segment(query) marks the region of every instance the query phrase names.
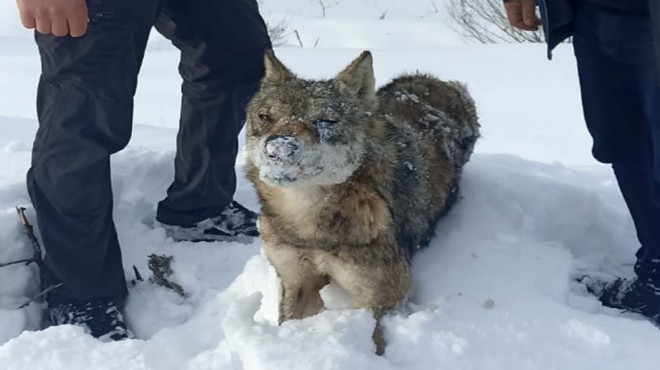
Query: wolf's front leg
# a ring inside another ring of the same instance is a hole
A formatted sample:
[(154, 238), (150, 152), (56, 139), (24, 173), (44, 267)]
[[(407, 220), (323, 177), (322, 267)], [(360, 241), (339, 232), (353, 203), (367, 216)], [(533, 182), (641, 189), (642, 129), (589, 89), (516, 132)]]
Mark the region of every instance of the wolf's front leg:
[(280, 275), (282, 280), (281, 290), (282, 288), (279, 310), (279, 323), (293, 319), (300, 319), (315, 315), (323, 309), (324, 305), (319, 292), (321, 288), (327, 284), (327, 278), (320, 276), (311, 276), (304, 278), (304, 282), (298, 279), (290, 280)]
[(269, 260), (276, 270), (281, 282), (281, 294), (279, 306), (279, 323), (293, 319), (300, 319), (314, 315), (321, 311), (324, 307), (320, 292), (323, 287), (328, 284), (328, 277), (320, 273), (312, 263), (307, 252), (290, 246), (282, 245), (264, 245), (264, 249)]
[(376, 320), (376, 326), (373, 334), (373, 338), (377, 354), (382, 355), (386, 346), (380, 322), (383, 315), (396, 306), (408, 293), (411, 279), (409, 267), (407, 260), (399, 255), (396, 245), (384, 242), (375, 242), (372, 246), (348, 249), (337, 254), (337, 257), (329, 257), (327, 262), (331, 270), (330, 276), (345, 290), (352, 296), (360, 307), (370, 309), (373, 313)]

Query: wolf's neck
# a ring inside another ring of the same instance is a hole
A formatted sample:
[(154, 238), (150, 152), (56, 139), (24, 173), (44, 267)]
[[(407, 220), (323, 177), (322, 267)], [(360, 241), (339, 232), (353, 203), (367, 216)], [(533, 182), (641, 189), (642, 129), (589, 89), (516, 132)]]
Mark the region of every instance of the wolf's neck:
[(277, 189), (281, 193), (287, 204), (296, 205), (295, 208), (309, 208), (317, 206), (319, 202), (323, 201), (326, 193), (321, 186), (307, 186), (303, 187), (290, 187)]

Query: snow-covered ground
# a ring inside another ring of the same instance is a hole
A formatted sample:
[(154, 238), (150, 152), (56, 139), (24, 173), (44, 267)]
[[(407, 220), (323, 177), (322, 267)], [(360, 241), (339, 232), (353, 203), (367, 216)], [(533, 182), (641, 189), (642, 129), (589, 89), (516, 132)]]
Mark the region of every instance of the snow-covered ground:
[[(322, 291), (329, 309), (313, 318), (276, 325), (278, 282), (274, 271), (260, 254), (258, 241), (250, 245), (226, 243), (176, 243), (165, 238), (163, 229), (151, 227), (155, 206), (171, 180), (179, 102), (178, 53), (158, 36), (153, 37), (144, 63), (136, 105), (134, 138), (128, 148), (113, 158), (113, 181), (116, 203), (115, 214), (129, 280), (134, 265), (147, 276), (147, 256), (152, 253), (174, 255), (175, 279), (191, 294), (187, 299), (144, 281), (131, 288), (127, 310), (129, 323), (139, 339), (102, 344), (75, 327), (56, 327), (37, 332), (41, 313), (36, 303), (18, 311), (16, 307), (37, 292), (34, 267), (20, 265), (0, 269), (0, 369), (173, 369), (506, 369), (656, 369), (660, 331), (644, 320), (604, 308), (570, 279), (584, 272), (602, 275), (629, 274), (637, 243), (632, 225), (608, 168), (591, 160), (589, 139), (582, 120), (574, 60), (569, 46), (560, 46), (552, 63), (545, 61), (543, 45), (467, 45), (449, 28), (442, 1), (412, 0), (325, 0), (326, 17), (318, 0), (263, 0), (262, 8), (269, 21), (287, 20), (290, 34), (276, 54), (303, 77), (330, 77), (363, 49), (373, 50), (378, 85), (403, 72), (418, 70), (467, 83), (479, 107), (483, 135), (463, 178), (462, 198), (450, 215), (439, 224), (434, 242), (413, 260), (414, 281), (408, 304), (385, 319), (386, 355), (374, 356), (371, 335), (374, 323), (368, 312), (354, 309), (349, 299), (333, 285)], [(13, 0), (0, 3), (0, 263), (31, 255), (13, 206), (28, 206), (28, 216), (34, 221), (24, 184), (36, 122), (34, 104), (40, 62), (29, 32), (20, 30)], [(258, 207), (252, 186), (241, 177), (236, 198), (252, 208)], [(297, 30), (305, 48), (300, 48), (293, 31)]]

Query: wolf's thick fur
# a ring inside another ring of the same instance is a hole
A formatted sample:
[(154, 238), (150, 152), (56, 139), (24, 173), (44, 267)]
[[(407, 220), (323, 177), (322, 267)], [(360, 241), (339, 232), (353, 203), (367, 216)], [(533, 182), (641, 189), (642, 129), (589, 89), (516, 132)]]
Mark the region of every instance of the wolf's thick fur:
[[(474, 103), (464, 86), (455, 82), (446, 82), (427, 75), (408, 75), (396, 79), (376, 92), (371, 53), (364, 52), (333, 80), (313, 81), (297, 78), (270, 52), (266, 58), (266, 73), (260, 89), (248, 106), (247, 125), (248, 177), (255, 184), (261, 204), (260, 229), (264, 251), (281, 279), (280, 322), (314, 315), (324, 307), (319, 290), (332, 279), (351, 295), (360, 307), (372, 309), (377, 320), (406, 296), (410, 285), (409, 259), (415, 251), (429, 242), (437, 220), (450, 208), (456, 198), (461, 170), (470, 157), (479, 129)], [(374, 334), (378, 352), (382, 353), (384, 344), (378, 326)]]

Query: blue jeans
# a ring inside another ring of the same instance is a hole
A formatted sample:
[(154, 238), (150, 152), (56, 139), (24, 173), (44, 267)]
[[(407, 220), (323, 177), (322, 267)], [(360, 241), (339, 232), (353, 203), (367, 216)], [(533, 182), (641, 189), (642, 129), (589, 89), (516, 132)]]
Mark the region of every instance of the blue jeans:
[(626, 13), (601, 7), (579, 0), (576, 5), (573, 43), (578, 66), (584, 114), (588, 129), (593, 139), (593, 156), (602, 163), (611, 163), (620, 188), (634, 221), (638, 238), (642, 245), (637, 254), (636, 274), (643, 279), (660, 285), (660, 190), (660, 80), (657, 72), (650, 18), (649, 14)]

